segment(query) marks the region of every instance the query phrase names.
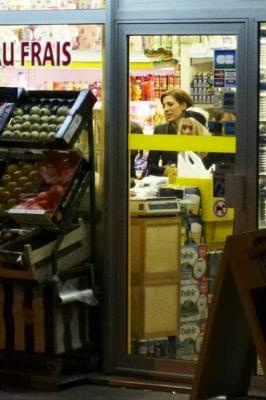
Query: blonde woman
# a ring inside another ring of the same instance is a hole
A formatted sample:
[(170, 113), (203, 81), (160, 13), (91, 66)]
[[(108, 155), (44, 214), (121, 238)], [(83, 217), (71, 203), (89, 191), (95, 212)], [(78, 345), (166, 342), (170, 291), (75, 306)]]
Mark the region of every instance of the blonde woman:
[(196, 119), (193, 117), (183, 117), (185, 118), (181, 118), (179, 122), (179, 126), (178, 130), (181, 135), (190, 135), (209, 136), (210, 134), (208, 130), (207, 130), (205, 126)]
[[(203, 124), (193, 117), (184, 117), (186, 118), (181, 118), (179, 122), (179, 133), (182, 135), (189, 135), (206, 136), (210, 136), (210, 133)], [(202, 159), (206, 157), (208, 153), (204, 152), (197, 152), (196, 154)]]

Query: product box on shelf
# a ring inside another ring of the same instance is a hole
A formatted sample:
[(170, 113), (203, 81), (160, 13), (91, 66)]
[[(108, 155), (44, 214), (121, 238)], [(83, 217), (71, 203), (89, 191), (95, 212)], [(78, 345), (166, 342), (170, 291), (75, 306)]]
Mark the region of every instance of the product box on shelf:
[(208, 275), (207, 266), (207, 246), (204, 244), (187, 244), (180, 247), (180, 262), (181, 282), (190, 283), (202, 282), (207, 284)]
[(55, 229), (59, 229), (66, 216), (68, 211), (75, 205), (75, 200), (88, 184), (89, 164), (76, 150), (34, 150), (24, 151), (20, 149), (15, 149), (0, 152), (0, 209), (2, 214), (7, 214), (20, 226), (26, 228), (34, 227), (38, 226)]
[(189, 322), (207, 318), (208, 314), (208, 287), (207, 282), (185, 283), (181, 282), (180, 289), (180, 322)]
[(8, 88), (13, 89), (13, 100), (11, 103), (7, 101), (12, 95), (7, 91), (8, 87), (0, 89), (0, 100), (3, 104), (3, 108), (0, 112), (1, 121), (0, 126), (0, 146), (31, 147), (37, 148), (46, 147), (72, 147), (75, 143), (81, 132), (87, 125), (88, 120), (91, 116), (92, 108), (97, 100), (91, 90), (84, 89), (80, 91), (57, 91), (41, 90), (43, 91)]
[[(0, 246), (0, 278), (21, 279), (36, 281), (40, 283), (51, 279), (53, 275), (52, 259), (53, 253), (58, 235), (57, 231), (51, 231), (48, 236), (46, 231), (31, 229), (15, 238), (8, 241)], [(55, 255), (56, 259), (56, 268), (59, 273), (66, 271), (73, 267), (79, 266), (83, 262), (89, 259), (89, 249), (87, 239), (88, 234), (84, 224), (81, 219), (78, 226), (66, 232), (58, 249)]]
[(184, 322), (180, 324), (180, 329), (178, 337), (177, 335), (176, 348), (176, 359), (190, 361), (197, 361), (198, 359), (201, 348), (203, 338), (206, 325), (206, 320), (204, 319), (202, 320), (198, 320), (190, 322)]

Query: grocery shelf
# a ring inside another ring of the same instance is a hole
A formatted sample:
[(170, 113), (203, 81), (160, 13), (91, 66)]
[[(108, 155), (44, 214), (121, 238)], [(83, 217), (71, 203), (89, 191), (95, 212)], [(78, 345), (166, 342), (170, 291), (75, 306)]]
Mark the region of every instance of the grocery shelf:
[(130, 134), (128, 137), (130, 151), (139, 149), (148, 150), (175, 151), (189, 151), (204, 152), (227, 153), (236, 153), (236, 136), (195, 136), (187, 135), (189, 136), (181, 135), (150, 135)]

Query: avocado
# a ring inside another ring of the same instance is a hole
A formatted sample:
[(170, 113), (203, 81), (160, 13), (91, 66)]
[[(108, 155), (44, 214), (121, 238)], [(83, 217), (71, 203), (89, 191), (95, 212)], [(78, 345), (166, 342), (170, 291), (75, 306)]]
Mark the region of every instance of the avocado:
[(51, 114), (51, 112), (49, 108), (47, 107), (42, 107), (40, 110), (41, 117), (42, 116), (50, 116)]
[(63, 115), (59, 115), (61, 116), (57, 116), (57, 122), (58, 124), (62, 124), (64, 122), (65, 118), (65, 116)]
[(15, 124), (19, 123), (19, 124), (23, 123), (23, 117), (21, 116), (14, 116), (16, 117), (12, 118), (12, 123)]
[(31, 131), (40, 131), (40, 125), (37, 123), (33, 123), (32, 125), (31, 123), (30, 130)]
[(51, 132), (53, 131), (49, 132), (47, 138), (49, 141), (53, 141), (55, 137), (55, 132)]
[(68, 110), (69, 110), (67, 106), (60, 106), (57, 110), (57, 115), (62, 116), (66, 116), (68, 114)]
[(13, 128), (14, 131), (18, 130), (22, 130), (22, 124), (15, 124), (14, 123)]
[(30, 121), (26, 121), (22, 123), (22, 129), (25, 130), (29, 130), (31, 126), (31, 125)]
[(2, 137), (5, 138), (11, 138), (13, 136), (13, 132), (9, 130), (4, 130), (2, 134)]
[(23, 118), (24, 121), (30, 121), (30, 115), (28, 114), (24, 114), (22, 118)]
[(30, 121), (33, 123), (41, 121), (40, 120), (40, 116), (37, 114), (34, 114), (30, 115)]
[(41, 131), (39, 134), (39, 139), (42, 140), (47, 140), (48, 133), (45, 131)]
[(14, 110), (13, 115), (16, 116), (22, 116), (23, 114), (23, 109), (19, 107), (18, 107)]
[(40, 125), (40, 130), (43, 131), (47, 131), (48, 129), (48, 125), (49, 127), (48, 123), (45, 122)]
[(49, 124), (53, 124), (56, 123), (58, 117), (55, 115), (50, 115), (49, 118)]
[(35, 115), (40, 114), (41, 108), (38, 106), (33, 106), (30, 110), (30, 114)]
[(31, 130), (30, 137), (30, 138), (35, 140), (39, 139), (39, 132), (36, 130), (32, 131)]
[(48, 123), (49, 121), (49, 117), (50, 116), (44, 115), (43, 116), (42, 115), (40, 119), (42, 123)]
[(49, 124), (48, 128), (49, 132), (55, 132), (57, 128), (57, 125), (55, 124)]

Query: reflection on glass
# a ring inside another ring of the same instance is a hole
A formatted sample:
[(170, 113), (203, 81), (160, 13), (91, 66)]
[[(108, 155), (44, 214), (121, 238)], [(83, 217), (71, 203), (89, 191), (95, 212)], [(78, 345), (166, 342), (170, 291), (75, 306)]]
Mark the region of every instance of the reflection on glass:
[[(102, 84), (102, 50), (103, 25), (18, 25), (16, 26), (0, 26), (0, 50), (1, 54), (0, 87), (23, 87), (27, 90), (76, 91), (84, 89), (91, 89), (98, 100), (94, 106), (93, 115), (93, 130), (95, 141), (94, 145), (96, 170), (96, 193), (98, 202), (102, 202), (103, 192), (104, 136), (103, 112), (101, 108), (101, 102), (103, 97)], [(87, 159), (89, 153), (88, 132), (87, 127), (80, 134), (75, 144)], [(49, 122), (35, 127), (43, 138), (47, 137), (52, 126)], [(19, 126), (15, 135), (21, 135), (20, 129), (25, 130), (30, 138), (27, 128)], [(62, 62), (67, 59), (67, 66)], [(4, 64), (8, 61), (9, 65)]]
[(105, 0), (0, 0), (0, 10), (6, 11), (7, 10), (21, 10), (19, 11), (26, 10), (61, 10), (68, 9), (72, 10), (83, 9), (100, 9), (105, 8)]
[(234, 209), (227, 209), (225, 198), (225, 173), (234, 173), (236, 122), (236, 36), (185, 36), (164, 35), (158, 36), (131, 36), (129, 43), (129, 174), (130, 181), (129, 216), (130, 224), (129, 247), (129, 311), (128, 354), (189, 361), (197, 361), (205, 328), (217, 274), (226, 237), (233, 232)]
[(62, 90), (71, 90), (92, 89), (99, 101), (101, 97), (102, 79), (101, 67), (102, 55), (102, 26), (98, 25), (20, 25), (18, 26), (0, 26), (1, 57), (0, 78), (1, 86), (16, 86), (19, 84), (23, 87), (33, 89)]

